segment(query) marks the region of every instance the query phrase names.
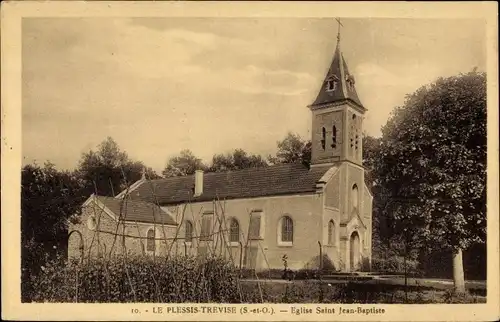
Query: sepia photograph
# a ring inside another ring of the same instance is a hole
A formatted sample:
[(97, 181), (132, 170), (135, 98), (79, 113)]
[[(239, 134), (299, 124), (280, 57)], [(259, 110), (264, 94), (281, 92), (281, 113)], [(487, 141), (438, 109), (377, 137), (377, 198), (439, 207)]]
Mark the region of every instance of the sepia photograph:
[[(279, 310), (292, 316), (358, 314), (381, 318), (386, 304), (485, 304), (493, 289), (487, 288), (488, 242), (498, 243), (498, 239), (487, 239), (488, 216), (499, 216), (487, 212), (487, 155), (489, 72), (487, 46), (487, 18), (416, 18), (352, 17), (331, 12), (323, 17), (265, 16), (44, 16), (22, 17), (20, 24), (20, 167), (1, 168), (20, 177), (20, 270), (20, 303), (172, 303), (225, 304), (213, 313), (234, 313), (229, 304), (295, 304)], [(212, 313), (210, 308), (195, 306), (168, 306), (155, 309), (172, 313)], [(6, 118), (2, 110), (2, 127)]]

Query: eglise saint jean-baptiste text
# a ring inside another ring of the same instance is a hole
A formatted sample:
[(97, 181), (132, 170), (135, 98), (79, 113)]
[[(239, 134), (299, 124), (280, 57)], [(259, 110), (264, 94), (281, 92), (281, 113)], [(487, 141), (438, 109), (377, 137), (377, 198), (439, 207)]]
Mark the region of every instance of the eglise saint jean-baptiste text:
[(149, 313), (156, 314), (196, 314), (200, 313), (205, 314), (238, 314), (242, 315), (255, 314), (274, 315), (280, 313), (299, 315), (330, 315), (334, 314), (341, 315), (369, 315), (386, 314), (386, 309), (374, 306), (370, 307), (355, 306), (357, 307), (331, 306), (291, 306), (287, 309), (280, 309), (273, 307), (266, 306), (262, 307), (253, 307), (243, 306), (239, 307), (235, 306), (212, 306), (208, 305), (194, 306), (180, 306), (171, 305), (167, 306), (156, 306), (142, 311), (138, 309), (132, 309), (133, 314)]

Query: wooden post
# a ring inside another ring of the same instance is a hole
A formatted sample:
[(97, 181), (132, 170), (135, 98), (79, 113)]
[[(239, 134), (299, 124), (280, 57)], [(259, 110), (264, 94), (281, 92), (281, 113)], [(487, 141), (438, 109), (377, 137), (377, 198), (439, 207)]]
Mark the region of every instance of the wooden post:
[(318, 273), (319, 285), (319, 302), (322, 303), (323, 301), (323, 284), (322, 280), (323, 264), (323, 259), (322, 246), (320, 241), (318, 241), (319, 249), (320, 264), (319, 267), (320, 268)]
[(75, 293), (75, 302), (78, 303), (78, 298), (79, 282), (79, 268), (77, 265), (76, 272), (76, 276)]
[(320, 262), (319, 267), (321, 272), (323, 269), (323, 258), (322, 249), (322, 245), (320, 241), (318, 241), (319, 249), (319, 254)]
[(241, 272), (242, 267), (243, 251), (243, 245), (241, 241), (239, 241), (240, 248), (239, 261), (239, 266)]
[(248, 268), (249, 264), (249, 260), (248, 255), (249, 257), (248, 251), (250, 239), (251, 226), (250, 228), (252, 216), (253, 212), (250, 212), (249, 221), (249, 223), (247, 235), (247, 240), (245, 245), (245, 249), (244, 258), (245, 267)]

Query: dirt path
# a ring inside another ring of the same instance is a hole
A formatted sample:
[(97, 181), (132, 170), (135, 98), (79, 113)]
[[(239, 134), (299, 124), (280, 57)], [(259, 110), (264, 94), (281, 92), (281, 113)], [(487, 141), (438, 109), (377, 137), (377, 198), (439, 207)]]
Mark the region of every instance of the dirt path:
[[(331, 284), (340, 284), (350, 282), (365, 284), (381, 284), (400, 285), (404, 285), (405, 281), (404, 277), (380, 277), (374, 276), (374, 278), (369, 280), (358, 281), (347, 279), (332, 279), (324, 278), (323, 282)], [(453, 287), (453, 281), (444, 279), (416, 278), (407, 278), (407, 286), (415, 286), (430, 287), (438, 289), (449, 289)], [(468, 289), (486, 290), (486, 281), (480, 281), (470, 280), (465, 282)], [(259, 281), (263, 283), (292, 283), (291, 281), (279, 279), (246, 279), (241, 281), (255, 282)]]

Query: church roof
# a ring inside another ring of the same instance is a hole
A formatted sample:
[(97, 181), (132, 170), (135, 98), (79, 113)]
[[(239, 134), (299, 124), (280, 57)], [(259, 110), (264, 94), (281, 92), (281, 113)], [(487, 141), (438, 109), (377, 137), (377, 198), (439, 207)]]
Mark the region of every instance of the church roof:
[(246, 198), (303, 193), (314, 193), (316, 189), (316, 184), (331, 166), (314, 167), (310, 169), (306, 166), (298, 163), (283, 164), (266, 167), (216, 173), (205, 173), (203, 180), (203, 192), (201, 196), (192, 197), (195, 180), (194, 175), (168, 178), (145, 181), (128, 194), (130, 199), (156, 202), (161, 205), (178, 204), (189, 201), (196, 202), (216, 200)]
[(145, 223), (153, 223), (171, 225), (177, 225), (174, 219), (166, 212), (158, 206), (153, 203), (137, 200), (126, 200), (102, 196), (96, 196), (97, 200), (104, 205), (111, 211), (112, 211), (116, 218), (119, 218), (121, 214), (125, 221), (129, 221)]
[(320, 90), (314, 102), (311, 106), (315, 106), (338, 102), (345, 101), (351, 101), (360, 107), (364, 108), (359, 98), (355, 88), (355, 81), (354, 76), (350, 73), (345, 59), (340, 48), (340, 36), (339, 34), (336, 48), (332, 62), (323, 82)]

